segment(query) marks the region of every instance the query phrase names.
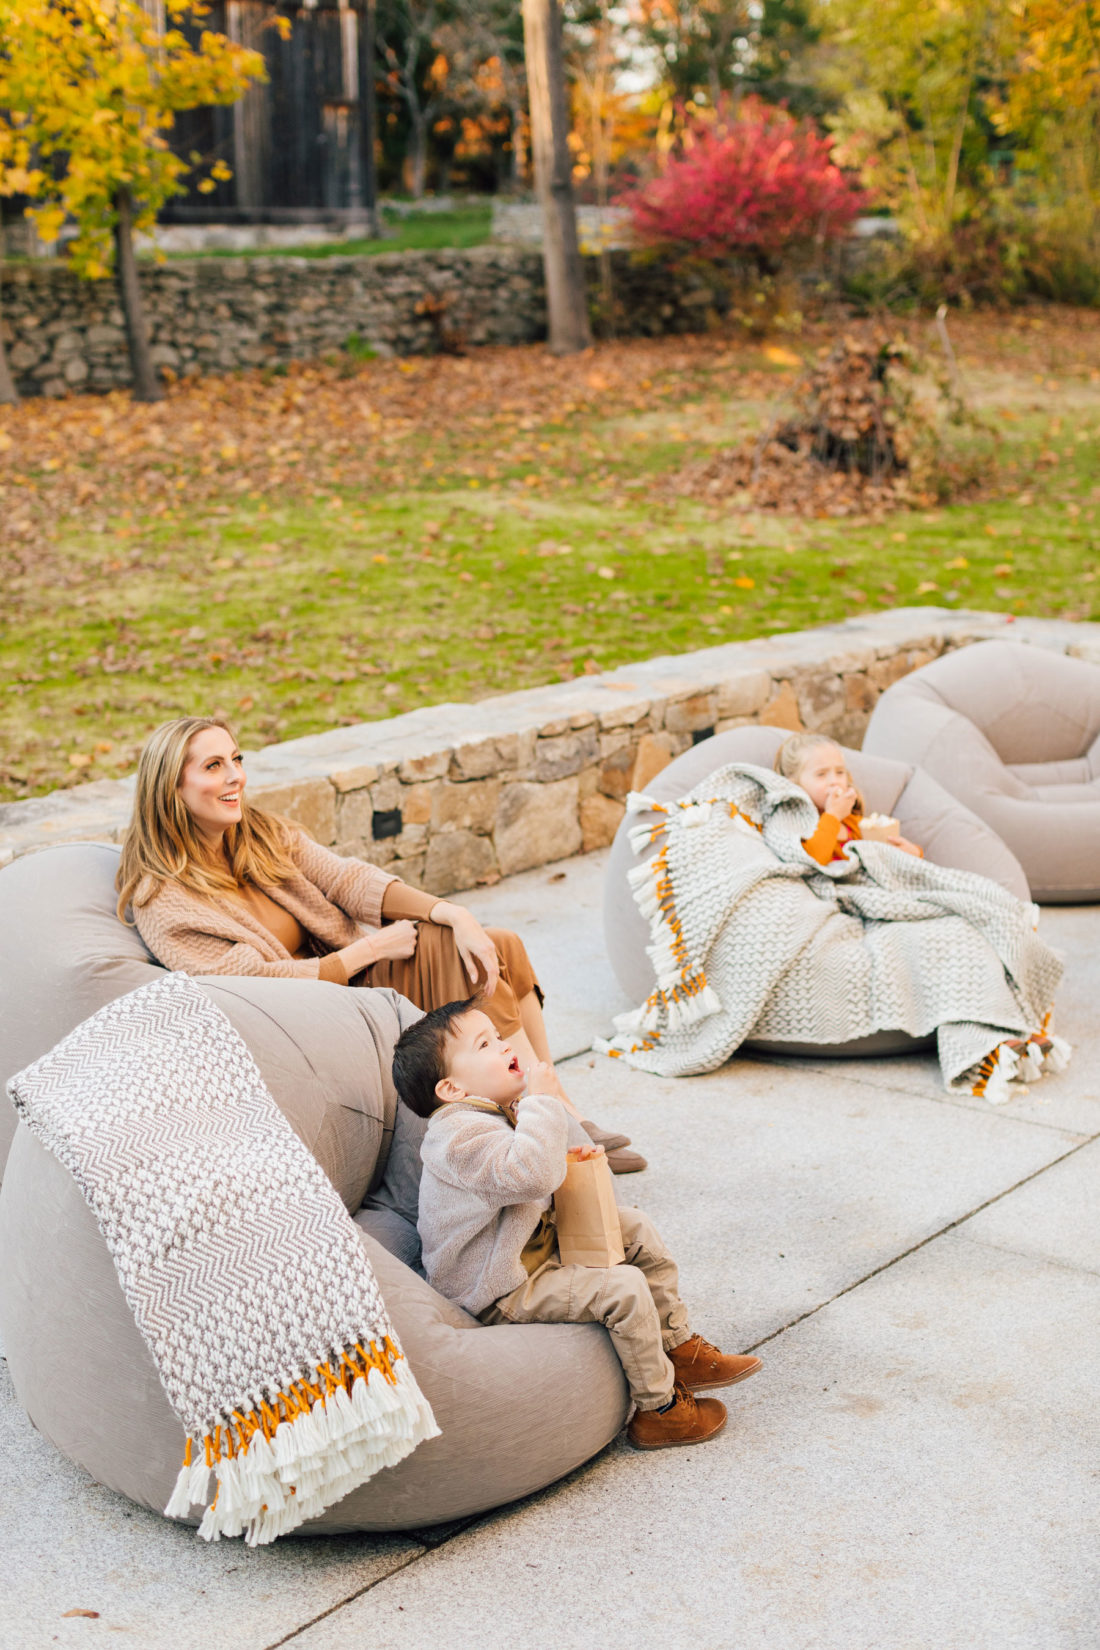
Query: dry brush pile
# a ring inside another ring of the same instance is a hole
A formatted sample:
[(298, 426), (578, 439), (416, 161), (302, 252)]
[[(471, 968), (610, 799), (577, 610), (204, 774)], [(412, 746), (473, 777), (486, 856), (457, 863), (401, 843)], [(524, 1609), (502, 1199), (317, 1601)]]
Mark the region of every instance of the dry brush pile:
[(756, 439), (687, 467), (677, 481), (678, 491), (707, 500), (732, 499), (747, 507), (813, 516), (880, 516), (890, 510), (940, 502), (975, 490), (982, 466), (950, 452), (945, 438), (948, 425), (977, 427), (954, 391), (934, 379), (904, 340), (846, 335), (831, 347), (823, 346), (818, 361), (796, 386), (792, 413), (774, 419)]

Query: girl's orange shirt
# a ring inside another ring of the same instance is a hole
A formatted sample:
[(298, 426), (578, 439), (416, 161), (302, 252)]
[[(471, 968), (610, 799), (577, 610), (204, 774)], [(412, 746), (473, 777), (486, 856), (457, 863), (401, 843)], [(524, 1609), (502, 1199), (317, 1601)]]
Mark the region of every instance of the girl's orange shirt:
[(824, 865), (846, 857), (843, 851), (845, 843), (854, 840), (862, 840), (858, 815), (851, 814), (841, 821), (829, 813), (823, 813), (813, 834), (802, 842), (803, 847), (819, 864)]

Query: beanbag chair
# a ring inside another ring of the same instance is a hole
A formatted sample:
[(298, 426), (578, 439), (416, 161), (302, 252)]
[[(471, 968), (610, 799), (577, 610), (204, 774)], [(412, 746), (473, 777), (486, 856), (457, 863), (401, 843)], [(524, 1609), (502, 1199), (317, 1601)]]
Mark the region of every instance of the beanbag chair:
[[(135, 930), (115, 918), (113, 880), (119, 861), (119, 849), (103, 844), (64, 844), (21, 857), (0, 871), (0, 988), (5, 1009), (0, 1018), (0, 1092), (15, 1073), (44, 1054), (71, 1029), (108, 1002), (159, 977), (163, 971)], [(5, 1098), (0, 1107), (0, 1177), (16, 1126), (16, 1114)]]
[[(389, 1076), (392, 1044), (420, 1011), (392, 991), (351, 990), (313, 981), (210, 977), (198, 981), (245, 1041), (279, 1107), (353, 1213), (398, 1336), (442, 1432), (396, 1466), (386, 1469), (304, 1528), (311, 1532), (380, 1531), (416, 1527), (479, 1512), (534, 1491), (577, 1467), (617, 1435), (628, 1411), (627, 1386), (605, 1330), (595, 1325), (484, 1326), (438, 1295), (392, 1249), (414, 1259), (419, 1122), (398, 1105)], [(17, 1396), (38, 1429), (98, 1481), (156, 1512), (164, 1510), (179, 1469), (184, 1436), (121, 1289), (109, 1252), (78, 1186), (56, 1158), (20, 1124), (12, 1144), (0, 1200), (0, 1327)], [(0, 993), (4, 1002), (4, 1081), (96, 1009), (162, 973), (113, 913), (116, 849), (81, 843), (29, 856), (0, 871)], [(22, 925), (22, 946), (8, 943)]]
[(1100, 667), (1038, 647), (989, 640), (956, 651), (898, 681), (877, 702), (864, 743), (864, 752), (914, 762), (995, 831), (1023, 867), (1033, 900), (1056, 905), (1100, 900)]
[[(989, 876), (1020, 898), (1029, 897), (1022, 870), (993, 832), (924, 773), (902, 763), (845, 748), (845, 756), (868, 811), (896, 816), (903, 834), (923, 847), (927, 858), (936, 863)], [(643, 813), (622, 820), (612, 848), (604, 883), (604, 930), (607, 953), (620, 984), (633, 1002), (640, 1003), (654, 990), (655, 976), (647, 953), (649, 927), (636, 906), (626, 877), (641, 858), (630, 847), (629, 832), (655, 815)], [(707, 738), (672, 762), (647, 785), (645, 793), (658, 802), (673, 801), (730, 762), (744, 762), (770, 768), (787, 732), (777, 728), (749, 726)], [(779, 1054), (851, 1056), (906, 1052), (929, 1045), (932, 1039), (914, 1039), (903, 1032), (884, 1030), (854, 1041), (834, 1044), (810, 1044), (753, 1040), (745, 1046)]]
[[(209, 991), (249, 1046), (277, 1103), (353, 1212), (360, 1207), (392, 1129), (395, 1103), (389, 1079), (390, 1050), (401, 1025), (388, 1005), (392, 994), (360, 991), (326, 993), (316, 982), (219, 976), (208, 981)], [(120, 853), (108, 844), (70, 844), (20, 858), (0, 872), (0, 990), (5, 1008), (0, 1024), (0, 1087), (103, 1005), (165, 974), (135, 930), (116, 918), (114, 880)], [(0, 1108), (0, 1168), (15, 1130), (15, 1111), (5, 1099)], [(316, 1049), (329, 1055), (318, 1063), (305, 1054)], [(405, 1012), (417, 1013), (400, 998)]]

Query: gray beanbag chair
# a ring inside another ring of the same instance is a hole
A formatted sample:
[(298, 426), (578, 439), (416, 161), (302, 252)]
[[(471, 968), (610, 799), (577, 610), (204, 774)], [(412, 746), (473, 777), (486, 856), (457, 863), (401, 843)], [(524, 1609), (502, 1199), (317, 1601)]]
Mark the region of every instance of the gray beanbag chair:
[(956, 651), (898, 681), (877, 702), (864, 742), (864, 752), (917, 764), (998, 834), (1023, 867), (1033, 900), (1046, 904), (1100, 901), (1100, 667), (1034, 646), (989, 640)]
[[(903, 834), (923, 847), (928, 860), (989, 876), (1023, 899), (1028, 897), (1026, 880), (1018, 863), (991, 830), (924, 773), (902, 763), (845, 748), (848, 764), (868, 810), (897, 817)], [(636, 907), (626, 875), (639, 861), (628, 843), (631, 829), (656, 815), (629, 815), (621, 822), (612, 849), (604, 883), (604, 928), (607, 953), (620, 984), (633, 1001), (640, 1003), (654, 990), (655, 976), (645, 949), (649, 941), (648, 925)], [(732, 761), (770, 767), (787, 731), (769, 727), (747, 726), (708, 738), (672, 762), (647, 785), (645, 793), (661, 803), (674, 800)], [(884, 1030), (852, 1042), (827, 1045), (754, 1041), (747, 1046), (771, 1052), (805, 1055), (875, 1055), (929, 1046), (933, 1039), (914, 1039), (904, 1032)]]
[[(206, 977), (201, 983), (248, 1044), (276, 1101), (354, 1213), (395, 1328), (443, 1433), (306, 1525), (309, 1532), (381, 1531), (416, 1527), (479, 1512), (534, 1491), (574, 1469), (606, 1445), (622, 1427), (628, 1406), (626, 1385), (606, 1331), (596, 1325), (483, 1326), (437, 1294), (397, 1254), (414, 1259), (419, 1122), (397, 1104), (389, 1075), (392, 1044), (419, 1011), (393, 991), (348, 990), (313, 981)], [(0, 1200), (0, 1326), (17, 1395), (39, 1431), (99, 1481), (154, 1511), (164, 1510), (178, 1471), (184, 1437), (125, 1300), (104, 1241), (74, 1179), (22, 1125), (12, 1144)], [(26, 857), (0, 872), (0, 990), (4, 1003), (3, 1079), (40, 1054), (94, 1010), (159, 973), (135, 934), (114, 918), (115, 849), (73, 844)], [(21, 946), (9, 942), (13, 927), (21, 929)]]

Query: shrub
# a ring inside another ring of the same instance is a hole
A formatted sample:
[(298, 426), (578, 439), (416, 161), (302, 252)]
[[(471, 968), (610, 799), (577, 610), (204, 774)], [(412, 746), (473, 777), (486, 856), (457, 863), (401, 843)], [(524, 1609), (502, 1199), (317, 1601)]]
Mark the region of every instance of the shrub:
[(662, 173), (621, 198), (631, 209), (635, 234), (643, 245), (688, 253), (715, 263), (735, 258), (753, 264), (762, 274), (773, 274), (783, 259), (843, 235), (867, 202), (862, 189), (843, 174), (831, 157), (832, 139), (821, 137), (808, 121), (797, 121), (785, 111), (751, 98), (742, 102), (734, 113), (689, 120), (680, 147)]
[(1067, 214), (1028, 212), (991, 201), (981, 213), (972, 214), (954, 227), (950, 235), (897, 241), (844, 279), (842, 290), (849, 300), (872, 309), (879, 306), (936, 308), (941, 302), (964, 309), (980, 306), (1004, 307), (1038, 297), (1068, 304), (1095, 305), (1100, 303), (1100, 264), (1097, 231), (1083, 214), (1076, 222)]

